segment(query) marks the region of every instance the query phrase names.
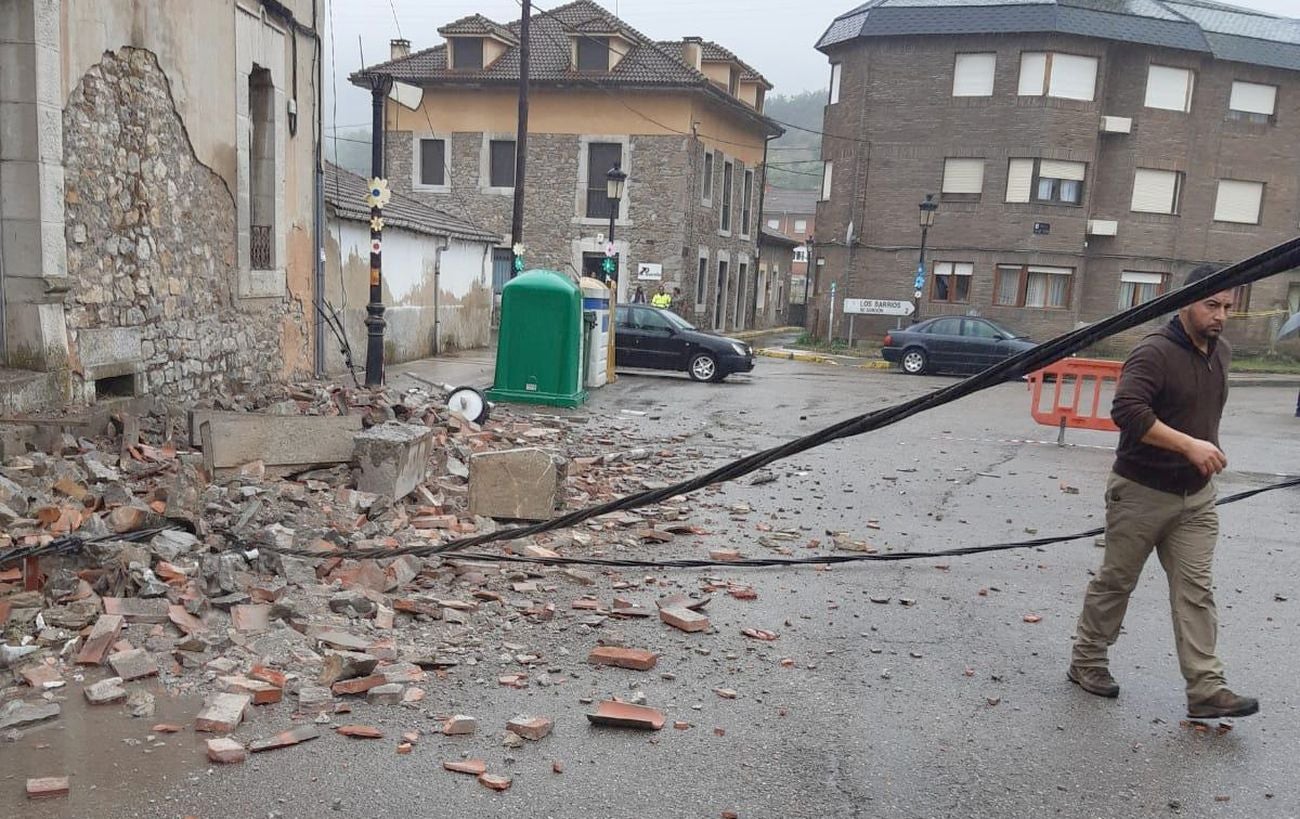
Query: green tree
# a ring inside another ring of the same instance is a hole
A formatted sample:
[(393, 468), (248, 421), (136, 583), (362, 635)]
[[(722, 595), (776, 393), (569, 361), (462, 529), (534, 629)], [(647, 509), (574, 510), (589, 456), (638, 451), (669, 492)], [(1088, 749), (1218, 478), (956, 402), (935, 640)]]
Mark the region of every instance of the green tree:
[(815, 190), (819, 188), (821, 173), (820, 150), (821, 139), (819, 133), (812, 133), (821, 130), (828, 90), (823, 89), (788, 95), (773, 95), (766, 99), (764, 109), (766, 115), (782, 123), (786, 130), (784, 135), (770, 144), (768, 158), (768, 182), (777, 187), (804, 190)]

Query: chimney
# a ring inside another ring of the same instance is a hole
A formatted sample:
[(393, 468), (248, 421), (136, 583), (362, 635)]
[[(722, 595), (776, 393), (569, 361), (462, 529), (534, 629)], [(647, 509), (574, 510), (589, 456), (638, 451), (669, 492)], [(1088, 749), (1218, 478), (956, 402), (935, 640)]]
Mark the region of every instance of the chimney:
[(411, 42), (406, 39), (390, 39), (390, 59), (394, 60), (404, 58), (410, 55)]
[(683, 37), (683, 59), (686, 65), (698, 71), (702, 66), (702, 38), (697, 36)]

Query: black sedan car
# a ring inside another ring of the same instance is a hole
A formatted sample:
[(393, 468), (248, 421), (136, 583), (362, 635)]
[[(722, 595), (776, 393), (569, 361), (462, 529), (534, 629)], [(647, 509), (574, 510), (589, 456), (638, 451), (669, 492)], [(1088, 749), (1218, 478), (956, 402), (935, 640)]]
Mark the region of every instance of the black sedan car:
[(743, 342), (701, 331), (670, 311), (641, 304), (621, 304), (616, 306), (615, 351), (615, 365), (619, 368), (644, 368), (687, 372), (693, 380), (718, 382), (734, 373), (751, 371), (754, 366), (753, 349)]
[(1027, 338), (991, 321), (981, 317), (943, 316), (922, 321), (905, 329), (890, 331), (885, 337), (881, 355), (888, 362), (900, 365), (906, 373), (917, 375), (927, 373), (975, 373), (1036, 345)]

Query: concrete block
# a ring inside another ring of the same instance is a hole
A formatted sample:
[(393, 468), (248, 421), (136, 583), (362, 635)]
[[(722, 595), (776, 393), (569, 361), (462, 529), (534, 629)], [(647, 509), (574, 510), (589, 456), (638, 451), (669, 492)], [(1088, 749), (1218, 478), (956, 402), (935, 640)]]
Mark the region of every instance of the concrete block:
[(361, 416), (282, 416), (245, 413), (215, 416), (205, 422), (206, 434), (202, 434), (206, 465), (211, 469), (231, 469), (259, 459), (268, 467), (289, 471), (321, 464), (345, 463), (351, 460), (353, 453), (353, 435), (361, 429)]
[(140, 328), (124, 327), (98, 329), (83, 329), (78, 334), (78, 353), (83, 367), (90, 378), (100, 378), (133, 373), (142, 361), (141, 345), (142, 337)]
[(358, 490), (399, 499), (406, 496), (425, 480), (433, 447), (432, 429), (420, 425), (396, 423), (384, 423), (354, 435), (354, 459), (360, 469), (357, 485)]
[(551, 518), (562, 496), (561, 492), (564, 460), (561, 456), (538, 448), (525, 448), (498, 452), (479, 453), (472, 456), (470, 462), (469, 503), (471, 514), (504, 519), (542, 520)]

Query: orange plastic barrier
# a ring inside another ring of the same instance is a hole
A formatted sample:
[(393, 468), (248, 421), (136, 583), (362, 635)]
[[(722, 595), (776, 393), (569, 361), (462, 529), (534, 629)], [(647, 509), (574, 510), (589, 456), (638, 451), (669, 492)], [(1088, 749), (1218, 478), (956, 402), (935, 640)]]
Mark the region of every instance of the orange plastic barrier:
[[(1032, 395), (1031, 414), (1036, 423), (1059, 428), (1058, 443), (1064, 443), (1065, 428), (1076, 428), (1115, 432), (1119, 430), (1110, 417), (1110, 397), (1103, 402), (1103, 394), (1112, 395), (1122, 367), (1121, 362), (1078, 358), (1066, 358), (1028, 375), (1029, 387)], [(1050, 381), (1052, 386), (1050, 406), (1044, 407), (1043, 400), (1045, 385)]]

